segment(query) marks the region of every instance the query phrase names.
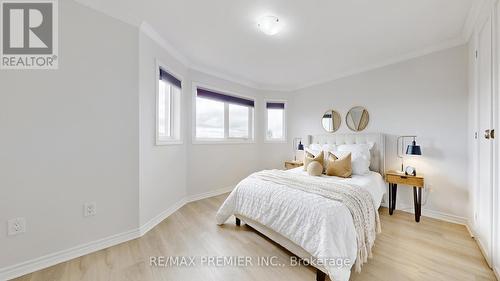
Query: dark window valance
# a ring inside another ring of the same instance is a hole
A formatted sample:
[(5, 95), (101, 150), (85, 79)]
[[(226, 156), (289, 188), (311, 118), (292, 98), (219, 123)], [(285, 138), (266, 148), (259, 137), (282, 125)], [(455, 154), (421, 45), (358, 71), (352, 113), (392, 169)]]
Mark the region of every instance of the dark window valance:
[(160, 69), (160, 75), (159, 79), (162, 80), (166, 81), (175, 86), (179, 88), (181, 88), (181, 81), (161, 68)]
[(249, 99), (242, 98), (228, 95), (215, 92), (204, 89), (198, 88), (197, 91), (197, 96), (203, 98), (234, 104), (242, 105), (243, 106), (254, 107), (254, 101)]
[(285, 108), (285, 104), (281, 102), (270, 102), (266, 103), (266, 108), (269, 109), (283, 109)]

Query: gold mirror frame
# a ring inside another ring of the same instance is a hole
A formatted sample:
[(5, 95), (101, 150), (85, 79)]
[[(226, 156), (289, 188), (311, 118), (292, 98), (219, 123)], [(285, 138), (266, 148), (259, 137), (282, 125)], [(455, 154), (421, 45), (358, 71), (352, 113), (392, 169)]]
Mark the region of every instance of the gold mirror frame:
[(346, 116), (346, 123), (349, 129), (353, 131), (358, 132), (363, 131), (367, 126), (369, 122), (369, 114), (365, 107), (359, 106), (355, 106), (350, 109)]
[[(336, 131), (340, 128), (341, 122), (341, 115), (336, 111), (332, 109), (328, 109), (323, 115), (321, 121), (322, 126), (324, 130), (330, 133), (332, 133)], [(328, 122), (330, 123), (325, 123)]]

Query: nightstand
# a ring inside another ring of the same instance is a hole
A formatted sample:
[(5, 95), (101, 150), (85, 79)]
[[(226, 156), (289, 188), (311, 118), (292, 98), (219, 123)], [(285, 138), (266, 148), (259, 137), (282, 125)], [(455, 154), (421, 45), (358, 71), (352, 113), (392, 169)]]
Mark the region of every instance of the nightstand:
[(303, 162), (298, 160), (288, 160), (286, 161), (285, 161), (284, 165), (286, 170), (291, 169), (298, 167), (303, 166)]
[(415, 221), (418, 222), (420, 221), (421, 212), (422, 190), (424, 187), (424, 177), (418, 174), (415, 176), (411, 175), (407, 175), (394, 171), (388, 171), (385, 175), (385, 179), (389, 186), (389, 214), (392, 215), (396, 205), (397, 185), (399, 184), (413, 187), (414, 200), (415, 216)]

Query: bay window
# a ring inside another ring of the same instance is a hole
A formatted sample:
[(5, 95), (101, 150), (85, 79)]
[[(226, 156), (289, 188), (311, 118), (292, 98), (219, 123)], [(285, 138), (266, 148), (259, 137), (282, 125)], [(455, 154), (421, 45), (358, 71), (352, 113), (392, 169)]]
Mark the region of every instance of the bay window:
[(156, 104), (156, 145), (162, 145), (176, 143), (180, 143), (180, 120), (181, 98), (181, 81), (166, 71), (164, 67), (157, 65), (158, 80), (157, 81)]
[(286, 141), (286, 137), (285, 104), (284, 102), (266, 102), (266, 141)]
[(201, 88), (196, 88), (195, 123), (195, 139), (199, 141), (225, 141), (229, 142), (236, 141), (252, 141), (254, 137), (253, 133), (254, 115), (254, 100), (221, 93)]

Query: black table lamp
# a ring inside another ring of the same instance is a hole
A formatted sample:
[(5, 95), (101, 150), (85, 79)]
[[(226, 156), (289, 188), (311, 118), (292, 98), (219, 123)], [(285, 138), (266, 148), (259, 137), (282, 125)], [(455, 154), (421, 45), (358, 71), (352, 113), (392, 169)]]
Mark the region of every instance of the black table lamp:
[[(416, 168), (409, 166), (405, 168), (404, 169), (403, 156), (404, 140), (407, 138), (413, 138), (413, 139), (412, 143), (407, 146), (405, 155), (422, 155), (421, 148), (416, 142), (416, 136), (399, 136), (397, 142), (397, 153), (398, 157), (400, 157), (402, 162), (401, 165), (401, 173), (406, 173), (404, 174), (416, 176)], [(401, 141), (401, 150), (399, 150), (399, 147)]]
[(420, 146), (416, 144), (416, 140), (415, 139), (417, 137), (414, 137), (414, 139), (410, 145), (407, 146), (406, 154), (409, 155), (422, 155)]
[[(297, 155), (296, 151), (299, 150), (297, 151), (302, 151), (304, 150), (304, 146), (301, 142), (302, 139), (300, 138), (294, 138), (293, 143), (293, 148), (295, 152), (294, 159), (296, 162), (297, 160)], [(298, 139), (299, 143), (296, 142)]]

